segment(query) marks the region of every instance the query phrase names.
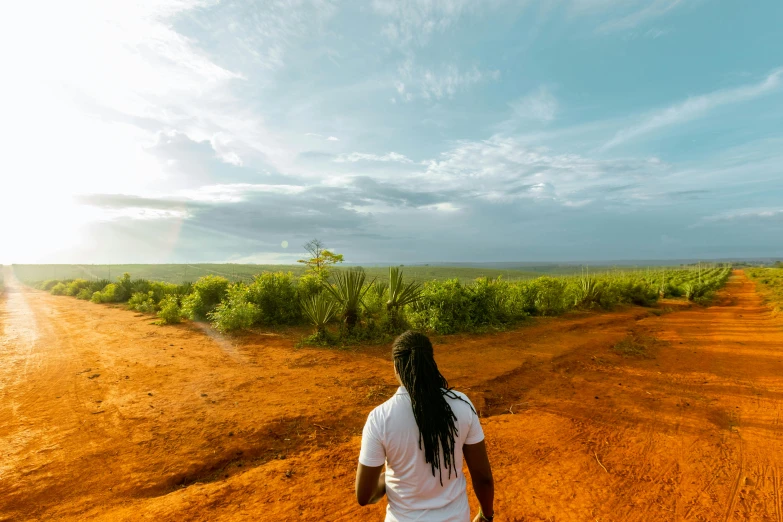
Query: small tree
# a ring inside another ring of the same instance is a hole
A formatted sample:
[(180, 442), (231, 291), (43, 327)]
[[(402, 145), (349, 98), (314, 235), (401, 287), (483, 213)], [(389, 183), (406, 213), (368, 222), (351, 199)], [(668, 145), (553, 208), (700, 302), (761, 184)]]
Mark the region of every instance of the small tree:
[(318, 239), (314, 239), (302, 246), (311, 255), (310, 259), (298, 260), (298, 263), (306, 264), (307, 272), (312, 273), (318, 277), (321, 281), (325, 281), (329, 276), (329, 267), (343, 262), (343, 255), (334, 253), (327, 249), (323, 243)]

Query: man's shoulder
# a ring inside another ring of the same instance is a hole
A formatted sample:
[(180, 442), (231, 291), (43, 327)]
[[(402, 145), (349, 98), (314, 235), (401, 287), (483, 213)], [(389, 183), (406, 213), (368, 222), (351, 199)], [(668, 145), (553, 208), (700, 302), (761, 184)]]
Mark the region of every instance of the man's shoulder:
[(369, 416), (378, 418), (379, 417), (384, 417), (388, 416), (394, 407), (396, 405), (400, 402), (399, 399), (401, 397), (399, 394), (395, 394), (382, 403), (377, 406), (370, 412)]
[(470, 402), (470, 400), (466, 394), (455, 389), (451, 389), (447, 391), (450, 395), (458, 397), (460, 399)]
[(450, 403), (451, 403), (452, 408), (457, 407), (463, 407), (472, 411), (475, 411), (475, 407), (474, 407), (472, 402), (466, 394), (456, 390), (452, 389), (445, 395), (451, 399)]

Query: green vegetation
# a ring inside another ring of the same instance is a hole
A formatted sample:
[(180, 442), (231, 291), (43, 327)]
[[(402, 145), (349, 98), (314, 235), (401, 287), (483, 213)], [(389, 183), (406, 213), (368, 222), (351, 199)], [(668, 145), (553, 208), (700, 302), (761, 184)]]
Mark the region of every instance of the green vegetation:
[[(397, 329), (402, 326), (401, 315), (402, 311), (406, 306), (416, 304), (421, 298), (422, 292), (422, 288), (420, 284), (414, 281), (404, 284), (402, 272), (398, 267), (390, 267), (389, 272), (388, 299), (386, 303), (386, 310), (389, 316), (389, 321), (393, 329)], [(382, 298), (386, 286), (381, 283), (379, 285), (374, 286), (375, 294)]]
[(317, 343), (350, 342), (384, 339), (408, 327), (443, 334), (505, 328), (531, 316), (555, 316), (572, 310), (611, 309), (620, 305), (652, 306), (661, 298), (685, 298), (704, 304), (727, 279), (731, 268), (719, 266), (705, 267), (697, 266), (666, 269), (583, 271), (577, 275), (508, 279), (501, 277), (478, 277), (468, 281), (459, 276), (422, 282), (408, 276), (408, 268), (390, 267), (377, 277), (359, 266), (341, 270), (334, 267), (342, 257), (325, 249), (322, 244), (310, 242), (312, 259), (303, 261), (299, 272), (263, 271), (243, 280), (212, 274), (201, 276), (193, 283), (175, 283), (146, 279), (132, 279), (128, 272), (113, 281), (78, 278), (41, 281), (34, 286), (57, 295), (65, 295), (100, 303), (126, 303), (128, 308), (142, 313), (157, 314), (160, 324), (178, 323), (182, 318), (209, 322), (222, 333), (258, 327), (313, 325), (315, 334), (308, 339)]
[[(92, 281), (97, 279), (114, 281), (117, 276), (127, 272), (140, 279), (178, 284), (196, 280), (206, 275), (222, 276), (232, 282), (240, 282), (250, 283), (258, 273), (277, 272), (292, 273), (296, 278), (312, 273), (305, 264), (283, 265), (237, 264), (146, 264), (92, 265), (12, 265), (18, 279), (26, 283), (51, 280), (55, 283), (61, 280), (86, 279)], [(500, 277), (510, 281), (527, 280), (546, 275), (558, 276), (578, 274), (581, 268), (576, 265), (544, 265), (532, 267), (506, 268), (413, 265), (401, 267), (404, 271), (407, 279), (421, 283), (434, 280), (458, 279), (464, 283), (468, 283), (480, 277), (495, 278)], [(389, 270), (388, 266), (363, 267), (368, 279), (388, 282)], [(614, 271), (614, 267), (590, 267), (596, 274)]]
[(297, 260), (306, 267), (306, 272), (312, 274), (320, 280), (324, 281), (330, 276), (330, 267), (338, 263), (342, 263), (344, 259), (342, 254), (336, 254), (327, 249), (323, 243), (318, 239), (314, 239), (302, 246), (311, 255), (309, 259)]
[(193, 291), (183, 299), (182, 306), (183, 311), (186, 316), (193, 320), (202, 321), (206, 320), (226, 296), (228, 292), (230, 283), (225, 277), (208, 275), (197, 280), (193, 285)]
[(166, 296), (159, 302), (159, 310), (157, 313), (161, 324), (175, 324), (181, 322), (182, 314), (181, 306), (178, 297), (175, 295), (171, 294)]
[(783, 310), (783, 266), (779, 266), (782, 262), (777, 262), (774, 268), (755, 268), (746, 270), (746, 274), (757, 283), (757, 287), (760, 292), (768, 303), (772, 306), (774, 312), (779, 313)]
[(325, 284), (325, 289), (330, 293), (332, 297), (339, 306), (341, 317), (344, 323), (349, 331), (353, 329), (359, 321), (363, 299), (365, 295), (372, 285), (365, 285), (366, 275), (363, 270), (353, 269), (343, 272), (338, 272), (334, 274), (335, 284)]
[(303, 299), (301, 306), (303, 313), (315, 328), (315, 332), (312, 339), (318, 342), (326, 339), (326, 326), (337, 316), (338, 304), (334, 301), (326, 297), (325, 293), (321, 293)]

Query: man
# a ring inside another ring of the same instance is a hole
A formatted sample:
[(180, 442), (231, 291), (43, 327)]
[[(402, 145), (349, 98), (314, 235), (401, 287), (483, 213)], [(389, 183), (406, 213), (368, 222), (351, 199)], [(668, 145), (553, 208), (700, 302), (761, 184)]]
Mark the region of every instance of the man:
[(473, 522), (493, 521), (494, 483), (479, 419), (472, 404), (464, 394), (451, 389), (435, 363), (432, 345), (425, 335), (407, 330), (395, 340), (392, 351), (395, 375), (401, 385), (394, 396), (371, 412), (364, 427), (356, 481), (357, 500), (361, 506), (377, 502), (387, 493), (388, 499), (386, 522), (470, 522), (470, 513), (462, 467), (463, 456), (468, 466), (474, 490), (481, 507)]

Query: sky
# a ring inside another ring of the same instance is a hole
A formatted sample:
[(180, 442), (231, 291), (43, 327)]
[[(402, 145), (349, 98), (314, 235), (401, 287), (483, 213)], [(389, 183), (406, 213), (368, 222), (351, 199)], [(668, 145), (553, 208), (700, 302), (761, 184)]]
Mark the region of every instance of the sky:
[(0, 173), (0, 263), (132, 263), (193, 262), (289, 263), (301, 257), (304, 242), (317, 237), (352, 263), (579, 261), (783, 256), (783, 2), (710, 0), (383, 0), (341, 2), (334, 0), (141, 0), (133, 2), (59, 1), (5, 2), (0, 9), (0, 57), (5, 68), (0, 90)]

